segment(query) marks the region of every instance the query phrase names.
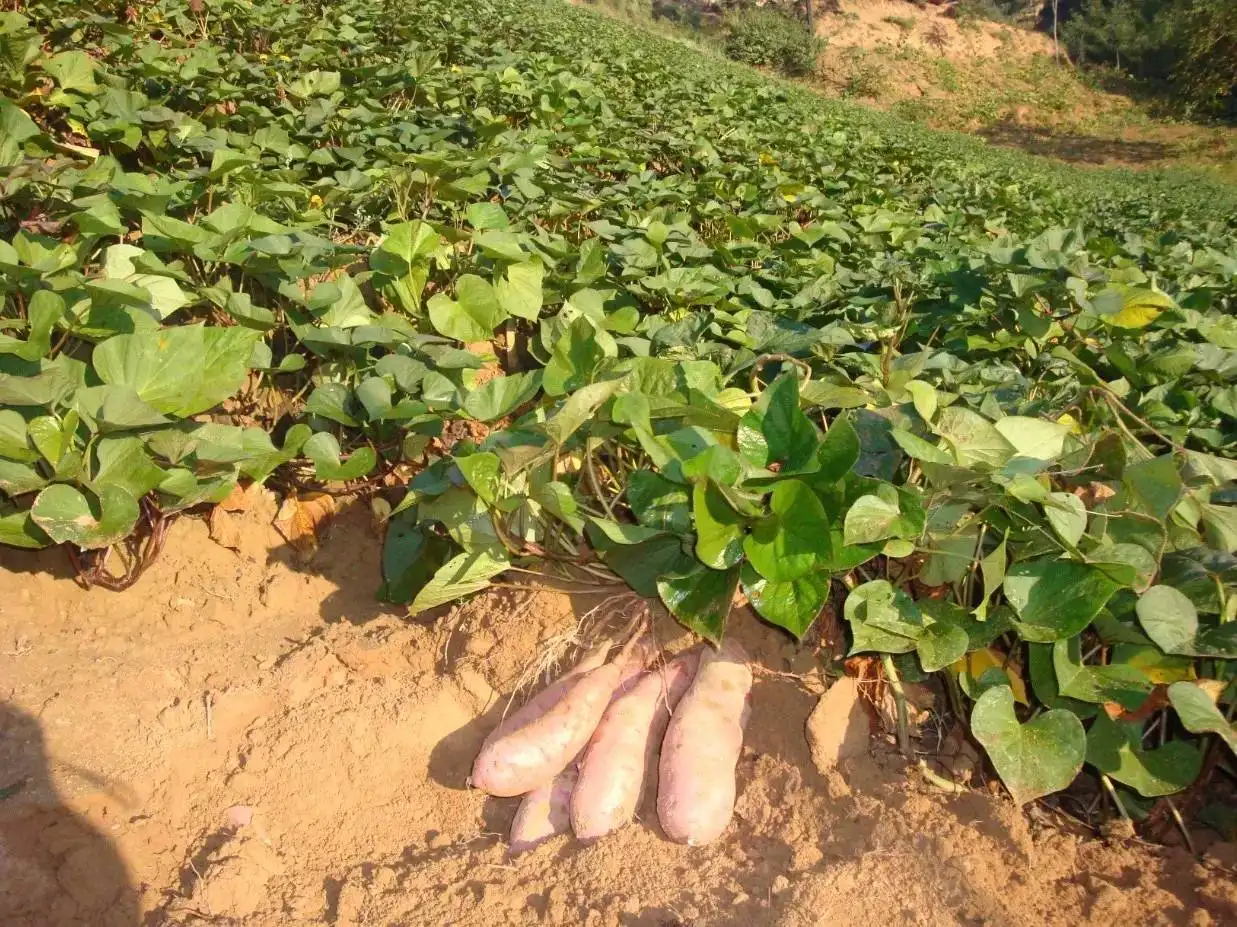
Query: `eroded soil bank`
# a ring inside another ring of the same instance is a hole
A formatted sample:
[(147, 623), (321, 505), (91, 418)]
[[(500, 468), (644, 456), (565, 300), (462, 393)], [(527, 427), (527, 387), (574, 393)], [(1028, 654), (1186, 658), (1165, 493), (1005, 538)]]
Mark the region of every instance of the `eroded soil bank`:
[[(664, 841), (647, 806), (640, 822), (587, 848), (563, 837), (513, 860), (502, 844), (515, 807), (464, 788), (472, 756), (528, 669), (602, 599), (537, 589), (508, 589), (484, 595), (433, 623), (412, 623), (374, 603), (381, 542), (363, 506), (344, 511), (313, 561), (303, 565), (272, 528), (273, 504), (265, 497), (235, 517), (234, 551), (213, 541), (203, 520), (176, 521), (163, 556), (135, 588), (122, 593), (78, 589), (59, 554), (0, 553), (0, 918), (5, 927), (161, 927), (165, 925), (633, 925), (998, 924), (1223, 924), (1237, 921), (1237, 883), (1226, 867), (1233, 847), (1217, 846), (1199, 863), (1179, 849), (1092, 840), (980, 790), (950, 798), (907, 777), (901, 760), (877, 737), (871, 752), (822, 775), (813, 764), (803, 727), (815, 703), (812, 656), (748, 617), (733, 628), (761, 668), (740, 774), (739, 813), (723, 840), (704, 848), (687, 848)], [(665, 622), (658, 630), (671, 650), (686, 639)]]

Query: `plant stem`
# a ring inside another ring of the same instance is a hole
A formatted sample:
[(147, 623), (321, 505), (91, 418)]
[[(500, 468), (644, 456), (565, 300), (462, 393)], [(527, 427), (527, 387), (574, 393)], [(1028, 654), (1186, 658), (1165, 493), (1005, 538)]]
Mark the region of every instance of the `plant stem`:
[(1197, 856), (1198, 852), (1194, 843), (1191, 835), (1181, 815), (1171, 800), (1167, 796), (1164, 800), (1174, 820), (1178, 826), (1182, 834), (1187, 847), (1192, 855)]
[(918, 762), (918, 769), (927, 782), (949, 794), (963, 794), (967, 791), (966, 787), (948, 778), (939, 775), (932, 771), (925, 760), (921, 758)]
[(760, 369), (764, 364), (776, 361), (786, 362), (795, 365), (803, 374), (803, 383), (809, 382), (811, 375), (811, 367), (804, 361), (789, 354), (788, 353), (770, 353), (759, 356), (754, 362), (750, 381), (751, 393), (760, 393), (760, 386), (759, 375)]
[(1152, 425), (1131, 410), (1111, 390), (1101, 387), (1097, 387), (1105, 399), (1117, 415), (1118, 426), (1141, 446), (1146, 447), (1121, 421), (1121, 415), (1123, 414), (1144, 428), (1159, 440), (1175, 451), (1185, 451), (1184, 447), (1166, 436)]
[(591, 440), (586, 444), (584, 456), (584, 468), (594, 495), (602, 504), (611, 520), (616, 520), (612, 502), (604, 494), (598, 477), (593, 459), (593, 455), (595, 448)]
[(1132, 830), (1133, 826), (1132, 820), (1122, 804), (1110, 779), (1106, 774), (1101, 774), (1100, 778), (1103, 785), (1107, 791), (1122, 819)]
[(904, 756), (910, 759), (912, 755), (909, 732), (908, 712), (905, 692), (891, 656), (884, 653), (881, 657), (882, 666), (889, 683), (894, 698), (897, 711), (898, 739), (900, 750)]
[(946, 683), (946, 689), (951, 708), (954, 714), (955, 719), (965, 721), (963, 711), (962, 694), (957, 675), (947, 670), (943, 675)]

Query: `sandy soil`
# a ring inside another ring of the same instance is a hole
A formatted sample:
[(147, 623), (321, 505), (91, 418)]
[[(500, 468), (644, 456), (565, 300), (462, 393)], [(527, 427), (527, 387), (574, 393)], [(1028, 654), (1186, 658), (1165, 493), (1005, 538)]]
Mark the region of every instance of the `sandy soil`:
[(828, 41), (828, 48), (877, 47), (884, 45), (900, 48), (906, 45), (931, 52), (952, 60), (1053, 54), (1051, 37), (1027, 29), (980, 20), (960, 24), (944, 6), (919, 6), (905, 0), (842, 0), (837, 13), (822, 13), (817, 15), (817, 34)]
[[(76, 587), (59, 552), (30, 555), (0, 548), (0, 923), (8, 927), (162, 927), (166, 925), (624, 925), (990, 924), (995, 925), (1222, 924), (1237, 921), (1237, 881), (1213, 858), (1199, 862), (1177, 849), (1091, 839), (1027, 816), (984, 788), (951, 798), (911, 778), (882, 735), (866, 753), (822, 774), (814, 767), (803, 729), (821, 689), (816, 655), (746, 616), (733, 629), (758, 666), (735, 821), (717, 844), (693, 849), (665, 842), (647, 806), (640, 822), (588, 847), (563, 837), (512, 860), (502, 842), (516, 802), (493, 800), (464, 788), (472, 757), (530, 667), (600, 601), (533, 588), (495, 591), (430, 622), (411, 622), (374, 603), (381, 542), (364, 506), (344, 511), (313, 561), (302, 565), (270, 527), (275, 502), (265, 498), (237, 518), (234, 551), (211, 541), (205, 521), (188, 517), (173, 524), (166, 552), (136, 587), (122, 594)], [(670, 650), (687, 639), (664, 621), (658, 634)]]

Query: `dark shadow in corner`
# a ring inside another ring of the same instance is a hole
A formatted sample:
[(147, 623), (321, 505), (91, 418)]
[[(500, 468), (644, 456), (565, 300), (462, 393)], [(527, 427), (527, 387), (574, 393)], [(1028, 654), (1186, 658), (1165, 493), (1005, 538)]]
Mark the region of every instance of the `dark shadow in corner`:
[(1163, 142), (1147, 141), (1131, 141), (1072, 133), (1057, 133), (1006, 121), (977, 130), (989, 143), (1000, 147), (1015, 148), (1031, 153), (1073, 163), (1101, 164), (1109, 162), (1118, 162), (1133, 165), (1148, 164), (1171, 157), (1176, 153), (1175, 146)]
[(109, 838), (62, 802), (52, 783), (42, 732), (36, 719), (0, 700), (0, 923), (7, 927), (137, 927), (140, 916), (139, 897), (120, 856)]
[[(509, 706), (509, 694), (498, 694), (486, 711), (438, 741), (431, 750), (428, 765), (428, 774), (433, 781), (447, 789), (466, 790), (474, 761), (485, 739), (499, 724), (508, 711), (519, 707), (519, 702)], [(498, 799), (487, 795), (482, 812), (484, 833), (506, 834), (510, 829), (518, 803), (514, 800)], [(457, 647), (454, 651), (449, 645), (441, 652), (436, 671), (445, 676), (453, 675), (461, 655)]]
[(10, 547), (0, 547), (0, 567), (9, 572), (16, 574), (43, 574), (55, 579), (73, 579), (76, 573), (64, 546), (57, 545), (46, 549), (36, 550), (27, 550)]

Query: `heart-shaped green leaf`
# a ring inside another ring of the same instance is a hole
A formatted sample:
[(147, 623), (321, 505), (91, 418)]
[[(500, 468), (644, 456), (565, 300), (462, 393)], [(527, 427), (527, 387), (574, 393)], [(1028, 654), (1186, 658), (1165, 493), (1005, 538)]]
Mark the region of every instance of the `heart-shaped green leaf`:
[(1166, 654), (1229, 659), (1237, 657), (1237, 622), (1227, 622), (1220, 625), (1201, 626), (1194, 602), (1177, 589), (1165, 584), (1150, 587), (1140, 598), (1136, 607), (1136, 612), (1143, 630)]
[(816, 454), (818, 469), (811, 477), (812, 482), (833, 483), (841, 479), (854, 468), (860, 456), (861, 448), (858, 435), (848, 415), (844, 413), (835, 419), (821, 442)]
[(1082, 538), (1087, 526), (1087, 512), (1081, 499), (1072, 493), (1050, 492), (1043, 503), (1044, 514), (1056, 534), (1071, 547), (1076, 546)]
[(710, 479), (696, 484), (693, 490), (693, 514), (697, 533), (696, 554), (705, 565), (719, 570), (728, 568), (738, 563), (743, 558), (745, 520), (730, 504), (726, 497)]
[(501, 481), (501, 462), (493, 452), (479, 452), (463, 457), (456, 457), (456, 464), (468, 484), (482, 501), (488, 505), (493, 505), (497, 502)]
[(184, 418), (209, 410), (237, 392), (244, 380), (254, 343), (261, 338), (260, 333), (240, 327), (218, 328), (191, 325), (112, 337), (96, 347), (92, 356), (95, 369), (104, 384), (130, 387), (142, 401), (161, 413)]
[(827, 600), (831, 585), (831, 577), (825, 573), (810, 573), (789, 581), (773, 582), (765, 579), (745, 564), (742, 574), (744, 591), (757, 613), (770, 622), (785, 629), (798, 638), (802, 638), (816, 618)]
[(1196, 608), (1192, 601), (1175, 588), (1165, 585), (1156, 585), (1147, 590), (1139, 599), (1136, 610), (1139, 621), (1147, 635), (1167, 654), (1189, 653), (1198, 632), (1198, 616)]
[(972, 734), (986, 750), (998, 774), (1017, 804), (1021, 805), (1070, 786), (1081, 769), (1086, 755), (1086, 733), (1079, 719), (1068, 711), (1057, 709), (1047, 711), (1022, 725), (1015, 714), (1015, 701), (1012, 689), (1006, 684), (986, 690), (977, 700), (971, 716)]
[(936, 672), (952, 664), (966, 655), (969, 645), (969, 636), (963, 628), (943, 622), (936, 622), (925, 627), (916, 644), (917, 650), (923, 670), (929, 673)]
[(432, 577), (418, 592), (409, 607), (409, 614), (414, 615), (486, 588), (492, 578), (510, 567), (509, 561), (492, 550), (475, 550), (460, 553), (437, 569)]
[(30, 514), (36, 523), (55, 543), (71, 543), (82, 549), (94, 549), (107, 547), (125, 538), (133, 529), (140, 515), (137, 500), (124, 489), (114, 484), (102, 485), (97, 492), (88, 495), (67, 484), (55, 484), (44, 489), (36, 499)]
[(707, 640), (720, 644), (738, 583), (740, 572), (738, 568), (722, 571), (695, 565), (685, 573), (659, 578), (656, 583), (659, 596), (670, 612), (688, 628)]
[(743, 416), (737, 432), (737, 442), (741, 455), (756, 467), (764, 467), (776, 462), (788, 470), (799, 470), (806, 466), (816, 453), (820, 440), (819, 432), (799, 407), (798, 379), (794, 375), (784, 374), (775, 379), (763, 392), (752, 409)]
[(27, 549), (38, 549), (51, 545), (52, 541), (32, 519), (29, 511), (12, 511), (0, 504), (0, 544)]
[(698, 563), (685, 549), (680, 537), (664, 534), (636, 544), (619, 544), (610, 540), (590, 523), (587, 529), (589, 540), (599, 552), (607, 566), (626, 581), (636, 592), (649, 598), (659, 595), (659, 581), (664, 577), (684, 575)]
[(1053, 665), (1061, 696), (1095, 704), (1116, 703), (1129, 710), (1138, 710), (1153, 691), (1154, 684), (1148, 676), (1136, 667), (1122, 664), (1098, 665), (1083, 664), (1080, 638), (1074, 637), (1053, 643)]
[(1118, 584), (1098, 569), (1084, 564), (1049, 557), (1016, 564), (1009, 568), (1003, 582), (1004, 593), (1018, 614), (1020, 634), (1028, 641), (1049, 642), (1074, 636), (1083, 630), (1118, 589)]
[(1190, 731), (1197, 734), (1214, 733), (1220, 736), (1236, 754), (1237, 752), (1237, 730), (1220, 711), (1216, 704), (1204, 689), (1192, 682), (1177, 682), (1169, 686), (1168, 692), (1170, 701), (1185, 727)]
[(1196, 779), (1201, 769), (1203, 755), (1197, 748), (1183, 741), (1171, 741), (1157, 749), (1143, 750), (1141, 740), (1141, 725), (1111, 720), (1105, 712), (1099, 712), (1087, 734), (1087, 763), (1119, 782), (1132, 788), (1145, 797), (1159, 797), (1180, 792)]
[(958, 465), (964, 467), (980, 466), (992, 469), (999, 468), (1015, 454), (1015, 448), (997, 428), (980, 414), (961, 406), (950, 406), (939, 413), (934, 429), (951, 447)]
[(344, 481), (356, 479), (369, 473), (377, 463), (377, 452), (371, 447), (365, 445), (355, 449), (345, 461), (341, 461), (341, 450), (338, 440), (330, 432), (317, 432), (303, 444), (303, 452), (315, 465), (315, 475), (318, 479), (330, 481)]
[(914, 649), (924, 629), (923, 616), (913, 600), (901, 589), (895, 587), (886, 580), (874, 580), (852, 589), (844, 604), (844, 615), (852, 629), (852, 653), (871, 651), (886, 653), (904, 653)]
[(451, 556), (454, 547), (449, 540), (418, 524), (415, 511), (410, 510), (395, 516), (388, 524), (382, 554), (383, 585), (379, 595), (382, 600), (394, 604), (409, 604), (433, 578), (434, 574)]
[(435, 294), (428, 302), (428, 313), (434, 329), (443, 335), (464, 342), (478, 342), (490, 339), (496, 327), (506, 316), (492, 285), (487, 281), (475, 275), (465, 274), (456, 281), (456, 298), (452, 299), (444, 293)]
[(802, 577), (816, 569), (819, 563), (831, 557), (829, 522), (819, 499), (806, 482), (791, 479), (780, 482), (774, 486), (769, 502), (772, 514), (756, 523), (743, 543), (743, 549), (752, 565), (761, 576), (775, 583), (788, 582)]
[(679, 534), (688, 534), (692, 528), (690, 501), (687, 488), (648, 470), (636, 470), (628, 475), (627, 501), (638, 522), (644, 526)]
[(495, 290), (501, 307), (508, 315), (529, 320), (537, 320), (543, 304), (543, 286), (544, 270), (540, 262), (534, 260), (511, 265), (507, 270), (505, 277), (495, 283)]

